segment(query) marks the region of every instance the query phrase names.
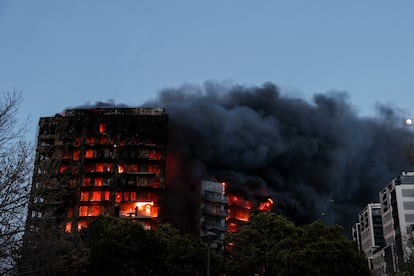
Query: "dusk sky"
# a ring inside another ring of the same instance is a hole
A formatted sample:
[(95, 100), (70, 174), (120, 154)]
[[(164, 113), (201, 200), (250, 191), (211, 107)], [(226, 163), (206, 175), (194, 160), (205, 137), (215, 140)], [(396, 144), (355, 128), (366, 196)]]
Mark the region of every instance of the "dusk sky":
[(414, 82), (412, 77), (414, 70), (413, 1), (370, 0), (366, 1), (294, 1), (106, 1), (101, 0), (77, 1), (22, 1), (0, 0), (0, 92), (17, 90), (23, 92), (22, 116), (31, 116), (30, 138), (34, 140), (39, 117), (51, 116), (67, 108), (95, 102), (112, 100), (116, 103), (136, 106), (156, 97), (160, 90), (167, 87), (177, 87), (187, 83), (202, 85), (206, 80), (257, 87), (269, 81), (280, 87), (283, 94), (310, 100), (315, 93), (324, 93), (331, 90), (347, 91), (354, 106), (362, 116), (372, 116), (377, 102), (391, 105), (404, 111), (409, 116), (414, 115)]

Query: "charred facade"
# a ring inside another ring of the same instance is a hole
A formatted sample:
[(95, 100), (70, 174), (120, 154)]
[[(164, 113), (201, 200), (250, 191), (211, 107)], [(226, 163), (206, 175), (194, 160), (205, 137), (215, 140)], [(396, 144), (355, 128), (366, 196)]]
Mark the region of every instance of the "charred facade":
[(93, 217), (107, 215), (134, 219), (148, 229), (154, 228), (162, 220), (163, 192), (165, 188), (165, 167), (167, 126), (168, 118), (164, 109), (142, 108), (104, 108), (100, 109), (71, 109), (53, 117), (41, 118), (39, 124), (39, 133), (28, 218), (27, 223), (26, 240), (30, 240), (30, 234), (38, 232), (47, 221), (53, 222), (61, 232), (74, 232), (86, 227)]

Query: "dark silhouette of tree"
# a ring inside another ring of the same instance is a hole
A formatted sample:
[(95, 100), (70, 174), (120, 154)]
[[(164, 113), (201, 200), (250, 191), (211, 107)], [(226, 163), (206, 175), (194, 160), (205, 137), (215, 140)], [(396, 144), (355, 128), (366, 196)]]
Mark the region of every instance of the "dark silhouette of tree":
[(151, 231), (144, 230), (141, 225), (131, 220), (109, 217), (97, 217), (81, 235), (86, 245), (90, 250), (89, 260), (85, 270), (88, 275), (201, 275), (200, 271), (204, 271), (205, 265), (205, 248), (202, 243), (194, 239), (188, 235), (183, 235), (176, 229), (167, 224), (159, 226), (157, 230)]
[(21, 94), (16, 92), (9, 93), (4, 93), (0, 95), (0, 274), (8, 274), (14, 267), (22, 241), (22, 237), (24, 229), (24, 223), (26, 214), (25, 209), (27, 205), (29, 192), (29, 181), (31, 173), (31, 161), (32, 147), (24, 138), (27, 122), (19, 122), (18, 115), (18, 111), (22, 98)]

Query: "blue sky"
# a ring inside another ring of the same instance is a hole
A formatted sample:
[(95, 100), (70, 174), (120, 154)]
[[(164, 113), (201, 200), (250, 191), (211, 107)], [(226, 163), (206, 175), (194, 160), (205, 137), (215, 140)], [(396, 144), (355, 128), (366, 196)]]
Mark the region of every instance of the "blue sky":
[(33, 140), (39, 116), (52, 116), (68, 107), (112, 99), (117, 103), (140, 105), (156, 96), (158, 91), (166, 87), (176, 87), (186, 83), (200, 85), (209, 80), (246, 85), (260, 85), (268, 81), (275, 83), (289, 96), (310, 99), (313, 94), (333, 90), (348, 91), (352, 103), (363, 116), (373, 114), (376, 102), (393, 105), (406, 111), (408, 116), (414, 113), (412, 93), (414, 89), (413, 72), (414, 67), (413, 2), (376, 0), (358, 1), (324, 1), (320, 0), (306, 1), (138, 1), (134, 0), (112, 1), (95, 0), (83, 1), (22, 1), (0, 0), (0, 92), (16, 90), (23, 92), (22, 114), (32, 117), (31, 129)]

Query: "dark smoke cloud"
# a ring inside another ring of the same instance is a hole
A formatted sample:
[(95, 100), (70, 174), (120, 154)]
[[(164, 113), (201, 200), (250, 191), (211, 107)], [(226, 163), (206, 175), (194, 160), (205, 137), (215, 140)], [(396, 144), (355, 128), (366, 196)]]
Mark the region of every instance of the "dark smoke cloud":
[(277, 201), (276, 211), (285, 215), (299, 224), (321, 219), (330, 224), (338, 223), (344, 225), (347, 232), (356, 220), (358, 213), (368, 202), (378, 202), (378, 192), (403, 171), (412, 168), (407, 159), (407, 150), (412, 134), (403, 124), (399, 112), (387, 106), (379, 106), (376, 118), (360, 117), (354, 110), (346, 93), (334, 91), (315, 95), (312, 102), (288, 97), (282, 94), (277, 86), (268, 82), (260, 87), (227, 86), (210, 82), (201, 87), (188, 85), (182, 87), (162, 90), (157, 100), (145, 105), (165, 107), (169, 116), (169, 149), (167, 183), (172, 188), (170, 196), (181, 216), (194, 203), (192, 193), (201, 179), (214, 175), (219, 178), (229, 180), (231, 189), (241, 189), (248, 195), (269, 195)]

